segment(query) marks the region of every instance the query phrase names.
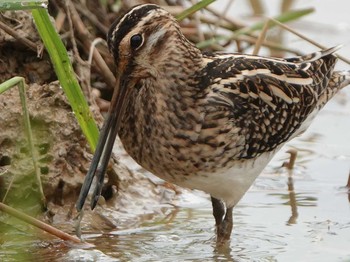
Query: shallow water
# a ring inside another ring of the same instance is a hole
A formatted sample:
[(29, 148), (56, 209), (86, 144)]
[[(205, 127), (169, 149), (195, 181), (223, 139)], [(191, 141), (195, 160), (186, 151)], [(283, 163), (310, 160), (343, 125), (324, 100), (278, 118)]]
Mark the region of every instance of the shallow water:
[[(348, 189), (344, 187), (348, 181), (350, 165), (350, 87), (338, 94), (320, 113), (308, 131), (301, 137), (294, 140), (284, 147), (264, 171), (234, 210), (234, 228), (229, 248), (222, 250), (216, 249), (214, 237), (214, 221), (210, 202), (208, 196), (200, 192), (185, 191), (178, 198), (176, 208), (170, 206), (164, 210), (164, 214), (145, 217), (139, 224), (102, 234), (85, 233), (84, 238), (96, 246), (88, 248), (69, 246), (59, 241), (35, 242), (23, 242), (18, 248), (32, 253), (30, 260), (45, 261), (49, 260), (62, 261), (350, 261), (350, 197)], [(307, 6), (317, 6), (317, 12), (296, 24), (297, 30), (303, 32), (311, 38), (328, 46), (344, 43), (350, 43), (350, 19), (348, 13), (350, 9), (348, 0), (337, 1), (338, 7), (334, 6), (336, 1), (308, 1)], [(291, 172), (281, 166), (288, 158), (286, 151), (291, 148), (298, 148), (298, 156), (295, 169)], [(316, 49), (296, 39), (290, 46), (305, 46), (304, 50), (311, 51)], [(0, 260), (7, 260), (14, 256), (5, 253), (2, 245)], [(350, 57), (350, 45), (342, 49), (341, 54)], [(340, 68), (350, 68), (340, 62)], [(16, 248), (8, 246), (10, 251), (15, 252)], [(232, 6), (240, 6), (240, 0)], [(299, 1), (299, 7), (307, 5)], [(270, 1), (275, 4), (280, 1)]]

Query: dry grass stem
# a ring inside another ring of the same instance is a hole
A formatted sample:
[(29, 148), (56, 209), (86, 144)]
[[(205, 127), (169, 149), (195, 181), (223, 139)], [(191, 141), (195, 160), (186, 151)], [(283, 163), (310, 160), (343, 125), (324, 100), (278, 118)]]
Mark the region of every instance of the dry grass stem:
[[(279, 26), (288, 31), (296, 35), (302, 39), (312, 44), (321, 49), (327, 49), (327, 47), (318, 43), (310, 38), (298, 32), (286, 25), (272, 18), (268, 18), (272, 21)], [(348, 64), (350, 64), (350, 60), (342, 56), (338, 55), (337, 56), (338, 58)]]
[(267, 31), (268, 31), (270, 20), (267, 20), (265, 23), (263, 28), (257, 40), (256, 41), (256, 45), (255, 43), (254, 49), (252, 54), (255, 55), (257, 55), (258, 54), (264, 40), (265, 40)]

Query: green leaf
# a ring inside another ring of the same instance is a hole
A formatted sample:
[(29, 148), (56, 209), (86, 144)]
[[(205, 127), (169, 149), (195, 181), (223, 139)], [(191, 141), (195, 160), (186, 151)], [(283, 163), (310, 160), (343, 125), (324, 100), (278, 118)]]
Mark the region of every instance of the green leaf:
[(90, 148), (94, 151), (96, 147), (99, 133), (98, 128), (92, 116), (85, 98), (82, 92), (79, 84), (75, 76), (75, 73), (70, 62), (66, 49), (59, 36), (52, 24), (46, 9), (34, 9), (32, 11), (33, 17), (39, 33), (47, 51), (49, 53), (54, 69), (62, 87), (67, 97), (79, 124), (90, 145)]
[(183, 12), (176, 16), (177, 20), (179, 20), (180, 21), (196, 12), (201, 9), (204, 8), (215, 1), (216, 0), (203, 0), (183, 11)]

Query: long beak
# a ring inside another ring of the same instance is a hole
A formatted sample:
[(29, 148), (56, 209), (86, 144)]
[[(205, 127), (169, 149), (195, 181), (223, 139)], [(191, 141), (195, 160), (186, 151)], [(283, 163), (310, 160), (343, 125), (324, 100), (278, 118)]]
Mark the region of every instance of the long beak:
[(96, 185), (91, 202), (91, 209), (94, 209), (98, 201), (103, 185), (104, 177), (109, 161), (112, 151), (114, 142), (119, 130), (121, 119), (123, 117), (130, 94), (130, 88), (127, 87), (125, 79), (121, 78), (117, 79), (117, 87), (114, 91), (109, 109), (108, 114), (101, 131), (96, 149), (88, 172), (83, 183), (76, 206), (77, 210), (81, 211), (86, 199), (94, 177), (96, 174)]

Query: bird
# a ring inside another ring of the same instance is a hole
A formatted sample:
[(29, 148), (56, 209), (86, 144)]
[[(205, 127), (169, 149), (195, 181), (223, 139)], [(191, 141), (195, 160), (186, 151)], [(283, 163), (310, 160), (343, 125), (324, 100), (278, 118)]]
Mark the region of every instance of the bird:
[(350, 71), (334, 71), (337, 60), (335, 53), (340, 47), (334, 47), (312, 53), (308, 55), (289, 58), (274, 58), (237, 53), (203, 52), (184, 36), (176, 19), (168, 12), (159, 6), (152, 4), (144, 4), (133, 7), (111, 25), (107, 35), (107, 43), (115, 62), (117, 85), (114, 90), (109, 110), (101, 132), (91, 165), (81, 189), (76, 206), (78, 212), (82, 210), (94, 177), (96, 176), (96, 186), (92, 194), (91, 209), (95, 207), (101, 192), (114, 141), (118, 135), (126, 151), (138, 164), (158, 177), (185, 188), (201, 190), (209, 194), (211, 198), (216, 229), (216, 239), (219, 244), (229, 242), (233, 226), (233, 208), (239, 201), (275, 154), (285, 143), (304, 132), (321, 108), (341, 89), (350, 83)]

